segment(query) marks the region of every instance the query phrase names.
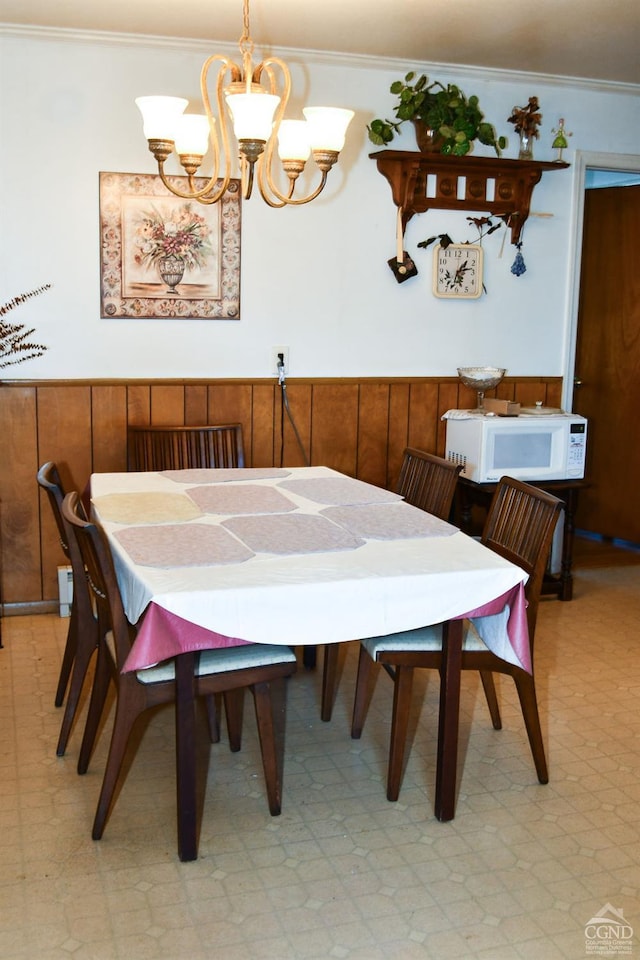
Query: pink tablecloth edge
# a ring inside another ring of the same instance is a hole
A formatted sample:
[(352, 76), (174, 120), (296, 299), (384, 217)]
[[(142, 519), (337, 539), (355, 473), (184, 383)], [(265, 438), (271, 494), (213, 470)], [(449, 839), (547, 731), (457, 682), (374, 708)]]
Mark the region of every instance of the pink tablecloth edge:
[(455, 619), (479, 617), (500, 613), (507, 604), (510, 610), (507, 626), (507, 631), (511, 647), (521, 666), (528, 673), (532, 673), (531, 649), (529, 639), (527, 618), (526, 614), (527, 604), (524, 587), (524, 583), (519, 583), (499, 597), (492, 601), (466, 613)]
[[(192, 652), (206, 649), (232, 647), (247, 644), (251, 641), (226, 636), (190, 622), (168, 611), (152, 602), (142, 618), (136, 639), (123, 668), (122, 673), (146, 668), (185, 652)], [(526, 612), (526, 602), (523, 583), (520, 583), (499, 597), (475, 609), (460, 615), (457, 619), (484, 616), (501, 612), (507, 603), (511, 609), (507, 629), (511, 646), (524, 670), (532, 671)]]
[(147, 668), (182, 653), (215, 648), (223, 648), (249, 644), (243, 639), (229, 637), (207, 629), (184, 619), (151, 602), (141, 620), (135, 641), (122, 669), (122, 673)]

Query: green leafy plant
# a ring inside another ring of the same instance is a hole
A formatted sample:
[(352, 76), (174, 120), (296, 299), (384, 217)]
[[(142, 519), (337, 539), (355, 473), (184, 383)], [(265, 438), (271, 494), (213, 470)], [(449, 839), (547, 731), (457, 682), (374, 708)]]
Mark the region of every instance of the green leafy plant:
[[(0, 369), (40, 356), (49, 348), (44, 345), (30, 342), (26, 339), (34, 334), (36, 328), (26, 329), (24, 324), (13, 324), (0, 319)], [(0, 318), (4, 317), (9, 312), (29, 299), (39, 295), (50, 288), (52, 284), (47, 284), (31, 291), (21, 294), (4, 304), (0, 305)]]
[(404, 80), (395, 80), (390, 87), (390, 92), (398, 98), (394, 108), (395, 120), (375, 118), (367, 128), (370, 142), (383, 147), (393, 140), (405, 121), (421, 122), (441, 140), (440, 151), (446, 155), (464, 156), (470, 151), (472, 142), (476, 139), (483, 144), (493, 147), (498, 156), (506, 144), (506, 138), (497, 136), (493, 125), (485, 121), (477, 96), (467, 97), (459, 87), (453, 84), (444, 85), (438, 81), (432, 81), (424, 74), (416, 78), (414, 71), (407, 73)]

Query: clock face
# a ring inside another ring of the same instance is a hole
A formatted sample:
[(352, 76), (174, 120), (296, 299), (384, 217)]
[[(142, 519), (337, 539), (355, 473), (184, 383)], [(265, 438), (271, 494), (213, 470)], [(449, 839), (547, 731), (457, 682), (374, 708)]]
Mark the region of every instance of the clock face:
[(461, 244), (451, 244), (445, 248), (439, 245), (435, 248), (434, 257), (433, 292), (435, 296), (443, 298), (472, 299), (480, 297), (483, 291), (482, 280), (483, 250), (479, 245)]

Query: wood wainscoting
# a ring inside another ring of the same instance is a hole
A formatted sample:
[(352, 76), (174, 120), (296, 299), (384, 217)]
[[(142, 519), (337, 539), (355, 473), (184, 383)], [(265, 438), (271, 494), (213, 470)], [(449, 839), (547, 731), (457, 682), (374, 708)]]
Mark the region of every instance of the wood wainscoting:
[[(242, 422), (247, 466), (304, 465), (304, 459), (287, 416), (283, 416), (280, 390), (275, 380), (235, 379), (208, 381), (0, 381), (0, 428), (4, 444), (0, 467), (0, 500), (1, 596), (4, 613), (51, 612), (57, 608), (57, 568), (64, 560), (50, 508), (36, 483), (36, 473), (43, 461), (56, 461), (67, 489), (85, 490), (92, 472), (118, 472), (127, 470), (127, 426), (150, 423), (171, 425)], [(402, 378), (291, 379), (286, 383), (289, 405), (309, 460), (383, 487), (395, 486), (404, 448), (408, 445), (443, 455), (446, 427), (440, 418), (447, 409), (476, 407), (476, 394), (454, 378)], [(490, 395), (531, 405), (540, 400), (547, 406), (561, 405), (562, 377), (506, 378)]]

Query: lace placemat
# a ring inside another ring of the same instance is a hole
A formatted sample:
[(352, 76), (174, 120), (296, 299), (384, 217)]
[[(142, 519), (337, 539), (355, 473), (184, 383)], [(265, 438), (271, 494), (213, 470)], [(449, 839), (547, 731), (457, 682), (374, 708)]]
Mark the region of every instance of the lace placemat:
[(408, 504), (370, 504), (364, 505), (334, 506), (323, 509), (321, 514), (343, 527), (355, 536), (367, 539), (404, 539), (424, 537), (436, 537), (449, 536), (457, 532), (456, 527), (426, 512)]
[(247, 481), (261, 479), (270, 479), (290, 476), (290, 471), (282, 468), (194, 468), (190, 469), (161, 471), (160, 475), (176, 482), (189, 484), (194, 483), (201, 484), (210, 483)]
[(403, 499), (399, 495), (359, 480), (346, 477), (327, 477), (323, 478), (294, 479), (280, 482), (278, 486), (315, 502), (334, 505), (339, 505), (394, 502)]
[(225, 484), (217, 486), (203, 486), (191, 488), (187, 491), (188, 495), (203, 512), (224, 515), (285, 513), (295, 510), (296, 506), (290, 499), (273, 487), (267, 486), (240, 484)]
[(355, 549), (363, 544), (362, 540), (353, 536), (346, 530), (317, 515), (297, 514), (279, 514), (270, 516), (254, 517), (236, 517), (223, 521), (222, 525), (230, 530), (252, 550), (258, 553), (269, 553), (284, 555)]
[(148, 492), (106, 494), (96, 498), (92, 501), (99, 514), (101, 520), (125, 524), (156, 523), (191, 520), (202, 516), (201, 510), (188, 496), (178, 493)]
[(148, 527), (130, 527), (114, 534), (134, 562), (140, 566), (162, 567), (209, 566), (244, 562), (255, 554), (222, 527), (203, 524), (180, 524)]

